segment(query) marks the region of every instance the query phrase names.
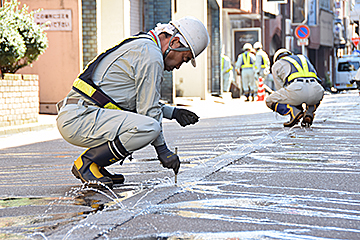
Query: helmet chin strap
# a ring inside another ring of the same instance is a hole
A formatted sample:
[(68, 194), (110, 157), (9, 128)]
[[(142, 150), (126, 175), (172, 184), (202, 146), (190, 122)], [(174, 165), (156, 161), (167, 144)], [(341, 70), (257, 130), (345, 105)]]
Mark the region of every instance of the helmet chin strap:
[(167, 49), (163, 55), (163, 60), (165, 60), (165, 59), (171, 50), (181, 52), (186, 51), (190, 51), (192, 50), (188, 47), (184, 47), (174, 48), (171, 47), (172, 38), (173, 39), (177, 33), (179, 33), (178, 29), (175, 28), (174, 32), (171, 38), (170, 39), (169, 44)]

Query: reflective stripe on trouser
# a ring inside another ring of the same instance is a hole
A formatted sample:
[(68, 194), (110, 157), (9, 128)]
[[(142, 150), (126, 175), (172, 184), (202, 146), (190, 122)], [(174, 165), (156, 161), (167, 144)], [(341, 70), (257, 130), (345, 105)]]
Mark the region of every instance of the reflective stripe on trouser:
[(129, 112), (109, 109), (105, 109), (91, 106), (87, 107), (81, 105), (69, 104), (62, 108), (58, 115), (57, 122), (57, 126), (61, 134), (66, 141), (74, 145), (88, 148), (92, 148), (108, 142), (113, 141), (118, 137), (126, 150), (131, 153), (144, 147), (155, 140), (158, 137), (161, 130), (160, 123), (154, 119), (146, 116)]
[(291, 118), (291, 119), (296, 117), (295, 116), (300, 112), (303, 112), (300, 109), (294, 106), (287, 104), (283, 104), (277, 103), (273, 105), (273, 110), (280, 114), (285, 116), (286, 115), (290, 114)]

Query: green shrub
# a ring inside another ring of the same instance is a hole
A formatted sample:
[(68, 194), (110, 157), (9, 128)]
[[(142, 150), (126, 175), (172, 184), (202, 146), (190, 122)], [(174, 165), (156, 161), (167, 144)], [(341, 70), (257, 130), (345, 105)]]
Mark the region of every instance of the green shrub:
[(42, 25), (37, 25), (34, 20), (34, 13), (39, 12), (40, 10), (28, 12), (28, 7), (24, 4), (22, 8), (20, 8), (20, 3), (16, 0), (5, 1), (4, 6), (0, 8), (0, 70), (2, 74), (7, 73), (14, 73), (21, 68), (26, 66), (37, 60), (40, 55), (44, 53), (48, 45), (48, 41)]

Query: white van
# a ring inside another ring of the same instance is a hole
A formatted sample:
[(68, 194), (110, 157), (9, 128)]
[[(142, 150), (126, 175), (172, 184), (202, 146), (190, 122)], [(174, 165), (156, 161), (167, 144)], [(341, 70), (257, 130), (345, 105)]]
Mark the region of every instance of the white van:
[(338, 58), (335, 79), (333, 83), (333, 87), (338, 91), (345, 90), (357, 89), (357, 87), (356, 83), (350, 83), (351, 80), (354, 79), (358, 69), (359, 69), (360, 63), (360, 56), (358, 55), (345, 55), (344, 57)]

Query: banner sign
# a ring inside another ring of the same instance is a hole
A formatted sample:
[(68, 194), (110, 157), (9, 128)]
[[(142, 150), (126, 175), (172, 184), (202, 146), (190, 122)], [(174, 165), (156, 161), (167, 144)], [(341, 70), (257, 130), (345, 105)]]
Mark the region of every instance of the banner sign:
[(261, 28), (243, 28), (239, 29), (234, 29), (233, 33), (234, 39), (234, 60), (236, 61), (239, 54), (241, 54), (243, 52), (242, 48), (245, 43), (250, 43), (253, 45), (255, 42), (260, 41), (261, 37), (260, 39)]
[(58, 10), (43, 10), (40, 12), (34, 14), (34, 19), (37, 24), (45, 24), (46, 28), (45, 30), (48, 31), (72, 31), (72, 14), (71, 9), (60, 9)]

